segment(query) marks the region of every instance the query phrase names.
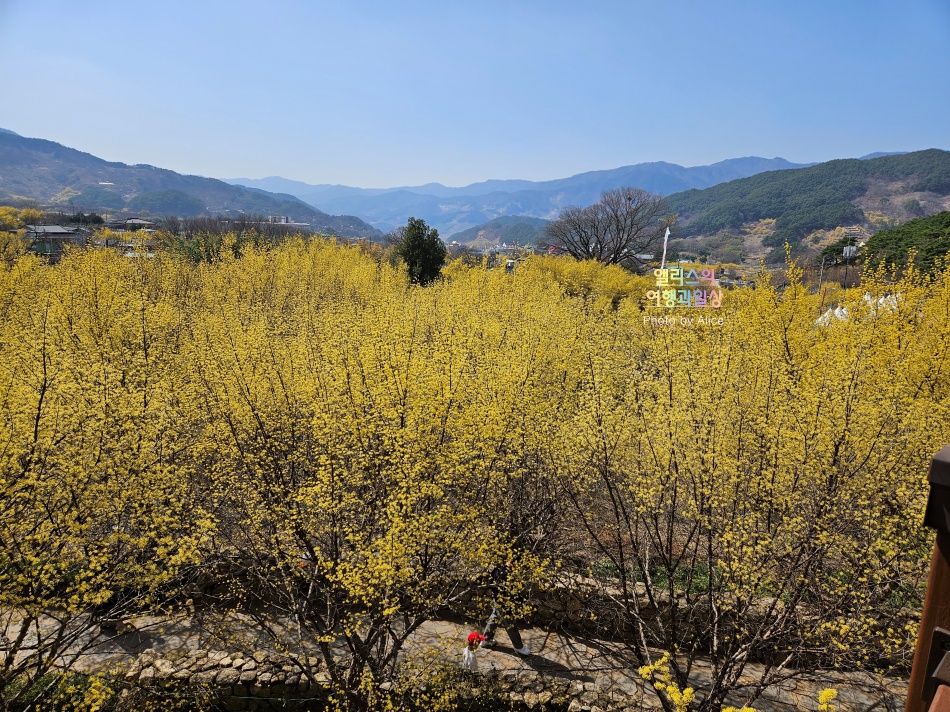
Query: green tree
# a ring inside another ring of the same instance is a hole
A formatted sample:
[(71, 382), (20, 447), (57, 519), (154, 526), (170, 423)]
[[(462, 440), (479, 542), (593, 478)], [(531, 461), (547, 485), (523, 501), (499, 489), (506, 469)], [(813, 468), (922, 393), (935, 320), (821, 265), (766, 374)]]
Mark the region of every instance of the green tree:
[(878, 232), (870, 238), (864, 248), (869, 263), (873, 266), (881, 265), (905, 265), (912, 250), (917, 254), (916, 265), (925, 272), (931, 272), (939, 268), (940, 260), (950, 253), (950, 211), (944, 211), (927, 217), (916, 218), (898, 226)]
[(402, 227), (390, 234), (389, 239), (393, 243), (395, 253), (406, 263), (411, 281), (425, 287), (438, 276), (445, 262), (447, 250), (436, 229), (428, 227), (424, 220), (410, 217), (406, 226)]
[(903, 203), (903, 208), (908, 213), (917, 216), (921, 216), (925, 213), (922, 206), (918, 199), (909, 199)]

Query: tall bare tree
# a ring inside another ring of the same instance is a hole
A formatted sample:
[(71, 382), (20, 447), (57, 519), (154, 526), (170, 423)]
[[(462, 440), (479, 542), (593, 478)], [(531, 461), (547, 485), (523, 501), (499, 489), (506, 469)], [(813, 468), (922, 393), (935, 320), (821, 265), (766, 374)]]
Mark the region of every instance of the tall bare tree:
[(645, 253), (655, 246), (675, 220), (662, 196), (635, 187), (624, 187), (602, 192), (600, 202), (584, 208), (573, 206), (564, 209), (558, 218), (547, 226), (546, 235), (551, 244), (558, 246), (577, 259), (595, 259), (608, 264), (625, 264), (632, 267), (640, 267), (644, 261), (636, 256)]

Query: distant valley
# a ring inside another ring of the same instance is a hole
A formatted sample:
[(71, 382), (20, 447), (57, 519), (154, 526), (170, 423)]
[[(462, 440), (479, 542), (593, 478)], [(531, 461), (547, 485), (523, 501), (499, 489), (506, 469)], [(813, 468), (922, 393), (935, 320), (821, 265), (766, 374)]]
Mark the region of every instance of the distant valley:
[(613, 169), (587, 172), (561, 179), (537, 182), (524, 180), (491, 180), (460, 187), (447, 187), (437, 183), (384, 189), (368, 189), (337, 185), (312, 185), (277, 177), (258, 179), (228, 179), (228, 183), (290, 194), (326, 212), (357, 215), (373, 226), (385, 231), (404, 224), (409, 217), (422, 218), (445, 238), (503, 216), (526, 216), (552, 220), (567, 205), (587, 205), (597, 201), (604, 190), (633, 185), (664, 196), (692, 188), (702, 188), (767, 171), (799, 168), (805, 164), (795, 164), (780, 158), (747, 157), (726, 160), (708, 166), (686, 167), (664, 162), (642, 163)]
[(474, 250), (482, 250), (505, 244), (522, 246), (531, 245), (536, 245), (543, 240), (545, 228), (550, 221), (526, 216), (507, 216), (494, 219), (482, 225), (454, 234), (451, 239)]

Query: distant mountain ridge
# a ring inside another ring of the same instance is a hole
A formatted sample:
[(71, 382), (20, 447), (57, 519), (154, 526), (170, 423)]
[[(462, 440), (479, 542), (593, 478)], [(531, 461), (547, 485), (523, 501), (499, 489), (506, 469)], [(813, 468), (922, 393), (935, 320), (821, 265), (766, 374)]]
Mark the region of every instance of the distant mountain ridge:
[(406, 187), (365, 189), (339, 185), (311, 185), (278, 177), (259, 179), (228, 179), (230, 183), (251, 187), (285, 191), (324, 211), (357, 215), (384, 231), (405, 223), (409, 217), (423, 218), (446, 238), (499, 217), (515, 215), (552, 219), (567, 205), (587, 205), (597, 201), (604, 190), (631, 185), (665, 195), (691, 188), (702, 188), (765, 171), (794, 169), (812, 164), (795, 164), (781, 158), (746, 157), (725, 160), (708, 166), (685, 167), (665, 162), (642, 163), (607, 170), (591, 171), (560, 179), (545, 181), (511, 180), (488, 180), (461, 187), (449, 187), (436, 183)]
[[(726, 250), (738, 260), (748, 251), (750, 231), (755, 228), (759, 247), (772, 248), (774, 258), (786, 240), (805, 251), (822, 239), (816, 233), (846, 226), (862, 226), (868, 234), (919, 215), (950, 209), (950, 152), (936, 149), (913, 152), (875, 152), (859, 158), (804, 165), (777, 158), (732, 158), (707, 166), (686, 167), (664, 162), (643, 163), (547, 181), (489, 180), (455, 188), (439, 184), (369, 189), (330, 184), (314, 185), (282, 178), (220, 180), (184, 175), (152, 166), (111, 162), (51, 141), (26, 137), (0, 128), (0, 202), (33, 200), (58, 209), (130, 213), (235, 216), (242, 214), (284, 215), (318, 230), (342, 236), (381, 237), (379, 230), (402, 226), (410, 217), (423, 218), (446, 239), (472, 244), (522, 243), (536, 241), (545, 220), (556, 218), (564, 206), (596, 203), (603, 191), (631, 184), (667, 196), (672, 210), (680, 215), (679, 228), (684, 249)], [(720, 247), (709, 247), (714, 236)]]
[[(357, 195), (372, 196), (401, 191), (438, 197), (477, 196), (498, 192), (508, 193), (535, 190), (561, 190), (602, 184), (604, 189), (632, 184), (628, 182), (635, 175), (639, 181), (656, 184), (668, 182), (671, 188), (687, 189), (686, 185), (698, 182), (710, 185), (764, 171), (802, 167), (814, 164), (795, 164), (781, 158), (746, 157), (726, 160), (710, 165), (686, 168), (680, 165), (664, 162), (648, 162), (611, 169), (585, 172), (565, 178), (542, 181), (514, 179), (493, 179), (474, 183), (460, 187), (450, 187), (437, 183), (387, 188), (359, 188), (336, 184), (309, 184), (276, 176), (259, 179), (238, 178), (224, 180), (229, 183), (289, 194), (301, 198), (321, 196), (337, 198)], [(648, 185), (642, 185), (645, 189), (664, 192)]]
[(118, 213), (147, 213), (154, 216), (169, 214), (190, 217), (203, 214), (229, 216), (244, 214), (282, 215), (311, 225), (317, 230), (347, 237), (380, 237), (379, 231), (355, 217), (329, 215), (289, 194), (276, 194), (204, 177), (185, 175), (148, 165), (132, 165), (107, 161), (92, 155), (48, 140), (23, 137), (7, 130), (0, 130), (0, 199), (10, 201), (30, 199), (55, 208)]
[(875, 152), (859, 157), (860, 160), (867, 160), (886, 156), (897, 155), (904, 155), (909, 152), (902, 152)]

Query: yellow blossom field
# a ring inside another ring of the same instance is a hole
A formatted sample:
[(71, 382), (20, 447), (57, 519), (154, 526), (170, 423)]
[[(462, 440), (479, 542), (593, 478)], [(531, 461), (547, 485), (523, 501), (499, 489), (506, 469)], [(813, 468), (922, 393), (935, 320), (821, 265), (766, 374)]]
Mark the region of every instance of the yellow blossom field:
[[(380, 685), (399, 676), (402, 645), (420, 625), (453, 605), (499, 561), (512, 560), (511, 589), (528, 615), (532, 590), (551, 588), (570, 573), (593, 578), (616, 593), (589, 625), (624, 642), (637, 665), (653, 671), (663, 651), (664, 685), (684, 691), (691, 660), (710, 659), (714, 668), (708, 688), (697, 691), (697, 708), (718, 711), (753, 662), (764, 686), (802, 670), (828, 668), (908, 674), (932, 539), (921, 526), (928, 460), (950, 440), (950, 276), (866, 274), (862, 287), (841, 293), (850, 318), (817, 324), (829, 303), (803, 286), (793, 266), (781, 292), (762, 279), (757, 287), (728, 290), (720, 308), (656, 309), (645, 299), (653, 280), (615, 268), (558, 257), (530, 257), (511, 273), (453, 261), (436, 283), (423, 289), (374, 251), (315, 238), (237, 251), (198, 264), (171, 253), (129, 259), (108, 251), (76, 250), (55, 266), (19, 256), (0, 269), (0, 622), (0, 700), (10, 709), (97, 623), (89, 612), (118, 617), (144, 611), (175, 613), (203, 585), (288, 654), (322, 659), (343, 710), (392, 705)], [(491, 607), (485, 595), (470, 602), (473, 621)], [(874, 306), (891, 294), (893, 308)]]

